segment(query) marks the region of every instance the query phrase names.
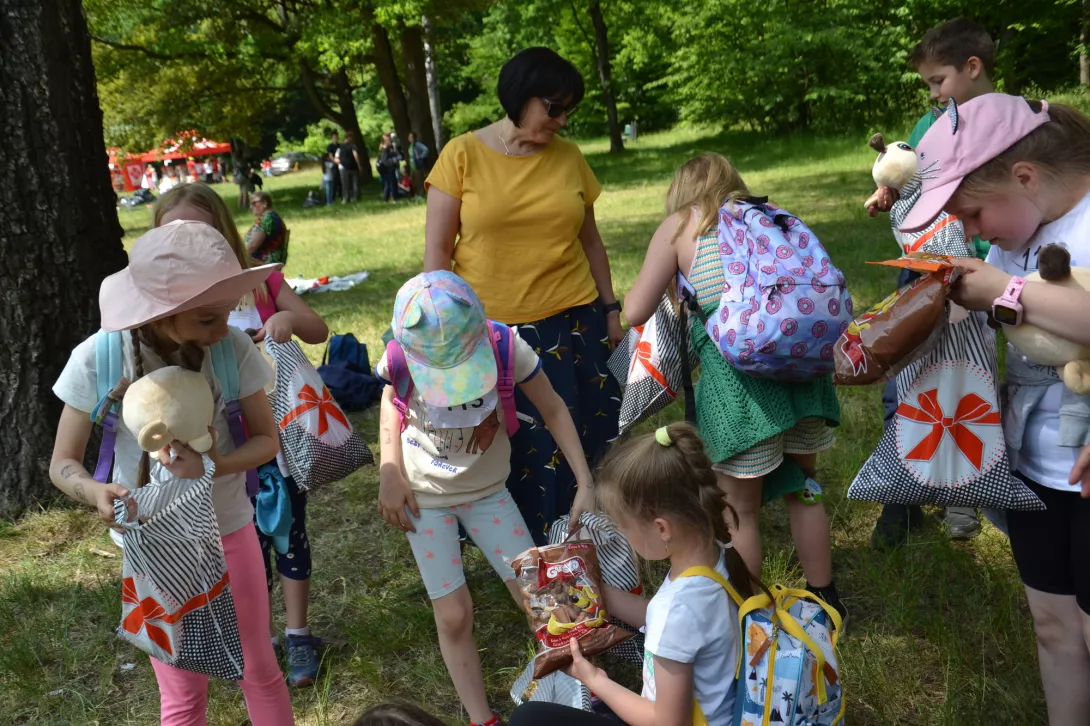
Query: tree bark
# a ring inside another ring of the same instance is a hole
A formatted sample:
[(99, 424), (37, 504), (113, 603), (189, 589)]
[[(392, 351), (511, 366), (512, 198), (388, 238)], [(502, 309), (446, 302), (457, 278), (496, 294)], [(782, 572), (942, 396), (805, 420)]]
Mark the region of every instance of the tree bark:
[(338, 100), (342, 121), (341, 126), (347, 132), (352, 132), (355, 138), (360, 157), (360, 182), (370, 182), (373, 177), (372, 169), (367, 148), (358, 120), (353, 100), (351, 86), (346, 72), (343, 68), (333, 75), (333, 84)]
[(388, 109), (392, 118), (397, 135), (403, 144), (407, 141), (411, 126), (405, 94), (399, 78), (393, 53), (386, 29), (378, 23), (372, 23), (375, 67), (386, 96)]
[(1090, 33), (1088, 33), (1088, 22), (1090, 22), (1090, 0), (1083, 0), (1082, 5), (1083, 12), (1080, 19), (1080, 48), (1079, 53), (1080, 75), (1080, 84), (1083, 86), (1090, 86), (1090, 54), (1087, 47), (1090, 42)]
[(310, 65), (306, 58), (300, 58), (299, 62), (301, 79), (305, 90), (312, 103), (321, 115), (340, 126), (344, 131), (353, 133), (356, 139), (356, 144), (359, 149), (362, 167), (360, 171), (361, 181), (371, 181), (372, 172), (366, 145), (361, 132), (352, 96), (352, 90), (346, 71), (342, 68), (329, 78), (334, 89), (337, 100), (337, 109), (330, 105), (323, 96), (319, 85), (323, 79)]
[(611, 67), (608, 40), (607, 28), (602, 14), (599, 0), (593, 0), (589, 6), (589, 10), (594, 28), (597, 62), (597, 68), (602, 92), (603, 102), (606, 108), (610, 137), (610, 152), (616, 154), (624, 151), (622, 128), (619, 121), (616, 103), (611, 86)]
[(401, 42), (402, 64), (404, 70), (406, 98), (411, 128), (418, 135), (418, 139), (431, 149), (436, 149), (436, 142), (429, 103), (423, 27), (414, 25), (401, 25)]
[(79, 0), (0, 0), (0, 119), (6, 135), (0, 153), (0, 346), (6, 353), (0, 360), (0, 419), (0, 450), (5, 460), (0, 472), (0, 517), (16, 516), (34, 501), (53, 498), (48, 469), (61, 403), (51, 391), (73, 348), (99, 327), (98, 290), (102, 279), (127, 263), (109, 174), (87, 24)]
[(430, 19), (426, 16), (422, 16), (422, 27), (424, 31), (424, 45), (426, 80), (435, 141), (435, 148), (437, 152), (441, 150), (445, 142), (442, 126), (442, 110), (439, 92), (437, 72), (436, 68), (434, 39)]

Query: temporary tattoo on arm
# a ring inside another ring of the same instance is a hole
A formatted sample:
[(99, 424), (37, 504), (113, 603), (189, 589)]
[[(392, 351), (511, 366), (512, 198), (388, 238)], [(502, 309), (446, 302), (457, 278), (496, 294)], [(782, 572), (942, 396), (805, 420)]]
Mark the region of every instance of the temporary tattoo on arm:
[(82, 481), (78, 481), (73, 487), (73, 493), (74, 497), (81, 501), (86, 503), (89, 501), (86, 495), (84, 485)]

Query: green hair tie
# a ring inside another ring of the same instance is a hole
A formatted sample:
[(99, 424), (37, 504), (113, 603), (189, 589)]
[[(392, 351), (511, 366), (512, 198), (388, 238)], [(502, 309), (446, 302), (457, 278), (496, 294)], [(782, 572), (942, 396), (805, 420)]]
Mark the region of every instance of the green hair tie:
[(665, 447), (671, 447), (674, 443), (671, 438), (667, 427), (664, 426), (657, 429), (655, 433), (655, 440), (661, 445)]

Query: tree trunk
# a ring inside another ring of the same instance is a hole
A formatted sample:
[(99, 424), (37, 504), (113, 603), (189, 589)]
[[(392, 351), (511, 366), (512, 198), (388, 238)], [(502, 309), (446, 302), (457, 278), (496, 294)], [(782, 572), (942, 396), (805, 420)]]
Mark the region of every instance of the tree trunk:
[(392, 49), (386, 29), (378, 23), (372, 23), (374, 53), (374, 63), (386, 96), (388, 109), (392, 118), (396, 132), (402, 144), (406, 143), (411, 127), (405, 95), (397, 71)]
[(424, 47), (426, 78), (436, 151), (441, 150), (445, 142), (442, 126), (442, 109), (440, 100), (435, 58), (434, 38), (430, 21), (426, 16), (422, 16), (422, 27), (424, 31)]
[(616, 104), (611, 85), (611, 69), (607, 30), (602, 14), (599, 0), (594, 0), (588, 5), (594, 28), (597, 62), (597, 67), (602, 93), (603, 101), (606, 107), (610, 137), (610, 152), (616, 154), (624, 151), (622, 130), (618, 117)]
[(1088, 21), (1090, 21), (1090, 0), (1083, 0), (1082, 5), (1083, 12), (1080, 21), (1080, 48), (1079, 53), (1080, 75), (1080, 84), (1083, 86), (1090, 86), (1090, 57), (1087, 46), (1090, 41), (1090, 34), (1087, 29)]
[(342, 67), (333, 77), (333, 84), (337, 95), (341, 121), (339, 123), (345, 131), (353, 133), (360, 156), (360, 183), (372, 181), (373, 177), (372, 169), (366, 144), (360, 128), (352, 96), (352, 90), (346, 72)]
[(418, 135), (418, 139), (431, 149), (436, 149), (436, 143), (429, 104), (423, 27), (418, 26), (403, 25), (401, 29), (401, 41), (402, 63), (405, 80), (405, 90), (411, 129)]
[(50, 498), (54, 492), (47, 473), (62, 403), (50, 391), (74, 347), (99, 327), (98, 290), (103, 277), (123, 267), (126, 261), (109, 172), (87, 26), (79, 0), (0, 0), (0, 121), (6, 133), (0, 154), (0, 346), (6, 353), (0, 361), (0, 421), (0, 449), (5, 460), (0, 472), (0, 517), (15, 516), (36, 500)]

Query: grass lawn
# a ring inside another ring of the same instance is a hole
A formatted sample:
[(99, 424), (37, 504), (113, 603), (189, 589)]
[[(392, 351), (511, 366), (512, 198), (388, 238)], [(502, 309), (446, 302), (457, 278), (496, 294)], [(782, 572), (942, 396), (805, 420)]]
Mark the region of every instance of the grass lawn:
[[(845, 500), (847, 486), (880, 437), (882, 409), (878, 389), (842, 389), (843, 420), (836, 448), (819, 463), (833, 530), (835, 578), (852, 614), (841, 652), (849, 724), (1038, 724), (1046, 720), (1029, 614), (1005, 536), (987, 525), (981, 537), (966, 543), (950, 542), (934, 521), (904, 549), (892, 554), (874, 553), (867, 543), (879, 506)], [(102, 526), (84, 509), (56, 505), (0, 527), (0, 724), (146, 724), (158, 722), (158, 694), (148, 658), (118, 640), (113, 633), (119, 619), (119, 559)], [(467, 722), (441, 660), (428, 601), (404, 537), (384, 524), (376, 515), (377, 471), (371, 468), (312, 495), (308, 516), (314, 563), (311, 625), (331, 642), (318, 686), (292, 694), (298, 724), (348, 724), (368, 706), (391, 697), (412, 700), (454, 724)], [(606, 190), (595, 207), (619, 294), (629, 289), (651, 234), (661, 218), (664, 194), (675, 166), (700, 150), (730, 154), (752, 190), (801, 215), (818, 233), (849, 281), (857, 306), (870, 304), (894, 287), (895, 271), (864, 264), (897, 254), (886, 220), (869, 220), (861, 205), (872, 189), (869, 169), (874, 157), (864, 138), (845, 140), (804, 137), (770, 140), (753, 135), (679, 131), (643, 137), (622, 157), (610, 157), (605, 141), (586, 142), (583, 150)], [(413, 204), (381, 205), (376, 183), (365, 187), (361, 205), (302, 210), (301, 201), (320, 181), (314, 171), (265, 180), (293, 234), (288, 276), (341, 275), (368, 269), (372, 278), (352, 290), (306, 298), (337, 332), (354, 332), (378, 356), (397, 287), (422, 267), (425, 207)], [(526, 662), (532, 644), (525, 621), (478, 552), (466, 561), (487, 684), (496, 709), (509, 712), (508, 689)], [(803, 584), (782, 505), (774, 503), (764, 512), (765, 580)], [(241, 692), (233, 683), (213, 682), (209, 706), (210, 724), (247, 723)], [(149, 210), (119, 211), (130, 243), (150, 225)], [(354, 418), (377, 454), (377, 414), (374, 409)], [(248, 211), (235, 217), (243, 231), (250, 223)], [(676, 405), (660, 418), (682, 418)], [(234, 186), (219, 189), (234, 204)], [(282, 607), (277, 599), (273, 609), (282, 626)]]

